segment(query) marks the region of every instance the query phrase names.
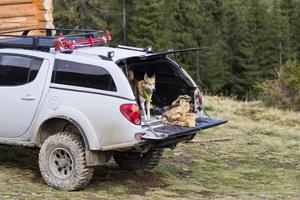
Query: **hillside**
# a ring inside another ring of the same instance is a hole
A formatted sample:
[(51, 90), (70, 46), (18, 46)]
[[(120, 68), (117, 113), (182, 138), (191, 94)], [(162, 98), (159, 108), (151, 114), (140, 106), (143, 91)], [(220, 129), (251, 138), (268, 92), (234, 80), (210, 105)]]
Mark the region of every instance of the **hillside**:
[(55, 190), (45, 185), (38, 170), (37, 159), (38, 150), (0, 146), (0, 199), (135, 199), (298, 199), (300, 195), (300, 113), (279, 110), (265, 107), (259, 102), (240, 102), (227, 98), (205, 96), (204, 101), (207, 111), (213, 116), (230, 120), (228, 124), (201, 132), (197, 136), (196, 140), (205, 140), (215, 138), (229, 138), (233, 140), (201, 144), (197, 143), (182, 143), (173, 151), (167, 150), (159, 167), (152, 171), (140, 172), (133, 172), (120, 171), (112, 161), (108, 167), (98, 167), (91, 183), (84, 191), (76, 192), (65, 192)]

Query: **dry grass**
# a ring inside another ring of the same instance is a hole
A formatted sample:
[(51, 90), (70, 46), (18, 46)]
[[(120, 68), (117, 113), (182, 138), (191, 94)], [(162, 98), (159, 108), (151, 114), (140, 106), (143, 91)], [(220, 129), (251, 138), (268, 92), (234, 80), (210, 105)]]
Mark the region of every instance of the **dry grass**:
[(182, 143), (173, 151), (167, 150), (159, 167), (152, 171), (140, 172), (132, 172), (120, 171), (113, 162), (105, 167), (96, 168), (96, 173), (91, 183), (85, 190), (78, 192), (68, 192), (58, 191), (46, 186), (39, 173), (37, 163), (37, 150), (3, 146), (0, 147), (0, 199), (93, 199), (97, 200), (112, 199), (299, 199), (300, 193), (300, 112), (284, 111), (272, 108), (266, 108), (259, 102), (239, 102), (223, 97), (210, 97), (206, 96), (205, 101), (207, 111), (213, 116), (230, 120), (228, 124), (215, 128), (209, 129), (198, 134), (196, 139), (206, 139), (218, 137), (230, 137), (234, 140), (201, 145), (196, 143)]

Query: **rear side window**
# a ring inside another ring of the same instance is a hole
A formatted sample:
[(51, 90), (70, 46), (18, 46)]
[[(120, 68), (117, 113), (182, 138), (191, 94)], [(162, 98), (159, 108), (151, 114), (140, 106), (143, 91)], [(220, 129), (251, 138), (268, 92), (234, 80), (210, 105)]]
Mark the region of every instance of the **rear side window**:
[(113, 91), (117, 91), (115, 84), (111, 76), (108, 71), (101, 67), (73, 62), (60, 60), (56, 60), (54, 70), (52, 77), (52, 82), (55, 83), (76, 86), (90, 88), (102, 90)]
[(34, 58), (25, 56), (17, 55), (12, 55), (0, 54), (0, 86), (16, 86), (25, 84), (30, 82), (34, 80), (35, 79), (42, 64), (42, 59)]

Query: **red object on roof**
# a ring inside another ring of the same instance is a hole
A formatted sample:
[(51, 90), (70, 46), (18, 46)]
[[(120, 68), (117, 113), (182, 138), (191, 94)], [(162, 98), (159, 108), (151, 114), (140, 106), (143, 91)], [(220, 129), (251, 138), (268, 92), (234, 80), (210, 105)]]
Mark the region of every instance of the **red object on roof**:
[(101, 43), (105, 43), (113, 41), (109, 31), (106, 31), (105, 36), (91, 37), (85, 38), (87, 39), (70, 40), (66, 39), (62, 33), (60, 35), (55, 41), (55, 51), (68, 50), (73, 50), (78, 48), (82, 46), (88, 46), (92, 47), (96, 45), (94, 44)]
[(110, 33), (107, 29), (106, 34), (106, 42), (111, 42), (112, 40), (112, 38)]

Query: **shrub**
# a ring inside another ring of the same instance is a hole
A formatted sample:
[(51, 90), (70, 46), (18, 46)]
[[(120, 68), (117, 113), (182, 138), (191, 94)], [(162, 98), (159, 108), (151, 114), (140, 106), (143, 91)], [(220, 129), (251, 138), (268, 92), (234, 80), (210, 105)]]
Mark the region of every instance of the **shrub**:
[(266, 103), (270, 105), (274, 105), (281, 108), (300, 110), (300, 65), (295, 61), (288, 61), (285, 65), (281, 66), (277, 71), (277, 76), (275, 80), (268, 80), (259, 85), (259, 87), (263, 92), (262, 98)]

